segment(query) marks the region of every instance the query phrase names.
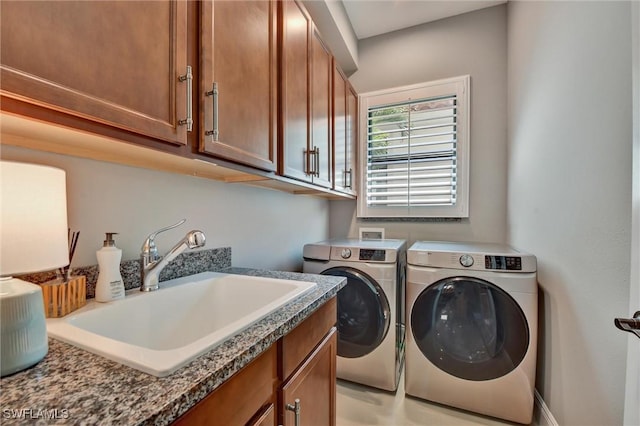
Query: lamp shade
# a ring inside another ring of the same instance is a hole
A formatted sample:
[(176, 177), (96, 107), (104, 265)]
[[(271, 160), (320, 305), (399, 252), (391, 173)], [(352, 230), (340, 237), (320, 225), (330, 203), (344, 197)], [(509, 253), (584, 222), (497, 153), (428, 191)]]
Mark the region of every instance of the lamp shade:
[(66, 176), (63, 170), (47, 166), (4, 161), (0, 161), (0, 276), (46, 271), (69, 265), (66, 191)]

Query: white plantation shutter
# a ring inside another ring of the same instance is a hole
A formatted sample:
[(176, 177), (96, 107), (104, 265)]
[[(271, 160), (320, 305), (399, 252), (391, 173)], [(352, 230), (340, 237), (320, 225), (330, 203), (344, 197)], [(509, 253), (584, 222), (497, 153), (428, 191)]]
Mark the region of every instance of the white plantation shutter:
[(358, 217), (468, 217), (468, 193), (467, 189), (468, 171), (468, 77), (454, 79), (366, 94), (361, 96), (362, 128), (363, 140), (361, 144), (361, 190), (358, 206)]

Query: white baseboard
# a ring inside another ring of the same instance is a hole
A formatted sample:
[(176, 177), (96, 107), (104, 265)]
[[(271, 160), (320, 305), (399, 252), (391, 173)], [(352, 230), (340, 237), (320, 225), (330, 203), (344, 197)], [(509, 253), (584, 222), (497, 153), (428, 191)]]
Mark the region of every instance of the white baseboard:
[(558, 422), (556, 421), (548, 407), (536, 389), (534, 391), (534, 425), (541, 426), (559, 426)]

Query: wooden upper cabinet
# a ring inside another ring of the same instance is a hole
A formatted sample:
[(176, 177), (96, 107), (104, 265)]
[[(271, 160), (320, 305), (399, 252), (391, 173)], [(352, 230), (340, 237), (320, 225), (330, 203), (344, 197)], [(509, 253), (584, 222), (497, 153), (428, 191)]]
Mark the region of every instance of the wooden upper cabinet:
[(346, 94), (347, 98), (346, 143), (346, 156), (347, 160), (345, 169), (347, 177), (347, 189), (345, 192), (355, 195), (357, 192), (356, 180), (357, 182), (357, 158), (359, 138), (358, 126), (359, 120), (359, 108), (358, 95), (353, 87), (347, 81), (347, 89)]
[(310, 136), (310, 38), (312, 22), (305, 9), (297, 2), (293, 0), (284, 0), (282, 4), (282, 51), (281, 56), (282, 64), (281, 68), (282, 110), (282, 130), (281, 147), (282, 157), (280, 173), (287, 176), (311, 182), (310, 157), (308, 143)]
[(336, 62), (334, 66), (333, 107), (334, 154), (334, 189), (341, 191), (345, 191), (348, 187), (348, 177), (346, 173), (348, 169), (347, 136), (347, 81)]
[(338, 64), (334, 60), (333, 101), (334, 159), (334, 189), (341, 192), (355, 195), (354, 176), (356, 168), (357, 124), (358, 120), (357, 113), (357, 96)]
[(206, 1), (201, 3), (200, 102), (200, 151), (233, 161), (270, 171), (277, 170), (277, 1)]
[(282, 4), (282, 85), (282, 163), (281, 174), (328, 188), (332, 187), (333, 174), (331, 117), (332, 99), (332, 55), (320, 37), (307, 12), (298, 1), (286, 0)]
[(0, 76), (2, 95), (161, 140), (179, 144), (187, 143), (187, 127), (178, 123), (187, 119), (187, 81), (180, 81), (180, 75), (187, 75), (187, 19), (186, 0), (171, 1), (64, 1), (2, 1), (0, 44)]
[(310, 148), (313, 153), (312, 160), (316, 162), (312, 169), (314, 173), (313, 183), (331, 189), (333, 180), (333, 159), (332, 126), (332, 92), (333, 58), (314, 26), (311, 39), (312, 63), (311, 86), (311, 108), (312, 114)]

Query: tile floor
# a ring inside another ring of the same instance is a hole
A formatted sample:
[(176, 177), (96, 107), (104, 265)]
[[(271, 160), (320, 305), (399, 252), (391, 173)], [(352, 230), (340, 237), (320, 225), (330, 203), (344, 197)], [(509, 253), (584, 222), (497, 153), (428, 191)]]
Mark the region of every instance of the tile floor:
[(407, 426), (418, 425), (441, 426), (473, 426), (484, 425), (495, 426), (516, 425), (512, 423), (459, 410), (404, 395), (404, 377), (401, 378), (399, 387), (396, 394), (345, 381), (338, 380), (336, 402), (337, 408), (337, 426)]

